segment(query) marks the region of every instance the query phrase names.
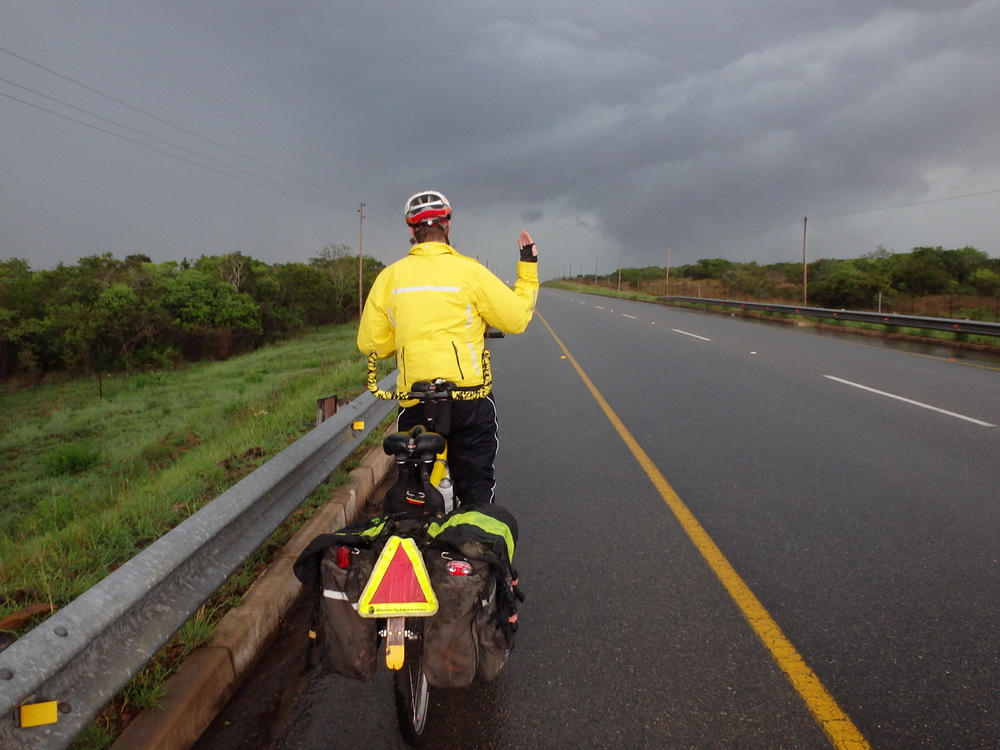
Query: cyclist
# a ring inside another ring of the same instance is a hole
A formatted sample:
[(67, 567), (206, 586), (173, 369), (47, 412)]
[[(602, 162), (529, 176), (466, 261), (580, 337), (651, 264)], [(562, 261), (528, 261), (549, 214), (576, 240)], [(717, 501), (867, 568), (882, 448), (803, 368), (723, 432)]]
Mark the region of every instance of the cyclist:
[[(403, 213), (412, 236), (409, 254), (380, 272), (365, 303), (358, 334), (358, 347), (365, 355), (374, 351), (380, 359), (396, 354), (399, 373), (396, 391), (408, 392), (415, 381), (444, 378), (464, 390), (476, 390), (484, 384), (482, 363), (485, 329), (488, 324), (506, 333), (521, 333), (531, 320), (538, 291), (537, 250), (527, 230), (518, 237), (520, 260), (517, 265), (517, 282), (512, 290), (476, 260), (459, 254), (448, 243), (453, 208), (442, 193), (426, 189), (409, 197)], [(498, 446), (496, 408), (492, 393), (486, 397), (453, 401), (449, 446), (449, 462), (457, 505), (494, 502), (494, 461)], [(423, 404), (401, 402), (399, 429), (405, 431), (422, 422)]]

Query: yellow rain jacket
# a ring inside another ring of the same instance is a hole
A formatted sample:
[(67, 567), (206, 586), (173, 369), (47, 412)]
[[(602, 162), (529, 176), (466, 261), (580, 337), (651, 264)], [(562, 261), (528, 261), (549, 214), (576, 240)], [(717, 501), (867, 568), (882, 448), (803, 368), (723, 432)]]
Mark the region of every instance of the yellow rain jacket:
[(461, 387), (473, 387), (483, 384), (482, 360), (486, 324), (508, 333), (521, 333), (532, 318), (538, 290), (537, 263), (517, 262), (518, 279), (513, 290), (477, 261), (461, 255), (445, 243), (427, 242), (413, 246), (406, 257), (383, 269), (374, 283), (364, 307), (358, 335), (358, 347), (365, 354), (375, 351), (380, 359), (396, 353), (399, 372), (396, 389), (407, 392), (414, 381), (444, 378)]

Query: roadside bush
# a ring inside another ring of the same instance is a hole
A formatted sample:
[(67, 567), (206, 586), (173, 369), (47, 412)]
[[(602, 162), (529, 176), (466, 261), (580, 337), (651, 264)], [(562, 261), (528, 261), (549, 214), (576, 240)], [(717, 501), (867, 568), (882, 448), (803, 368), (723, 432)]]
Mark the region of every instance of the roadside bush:
[(101, 455), (86, 442), (78, 442), (57, 446), (44, 457), (42, 462), (46, 473), (50, 476), (59, 476), (82, 473), (96, 466), (101, 461)]
[(990, 309), (985, 306), (978, 306), (976, 307), (967, 307), (959, 308), (956, 312), (955, 317), (962, 319), (988, 321), (995, 320), (995, 311)]

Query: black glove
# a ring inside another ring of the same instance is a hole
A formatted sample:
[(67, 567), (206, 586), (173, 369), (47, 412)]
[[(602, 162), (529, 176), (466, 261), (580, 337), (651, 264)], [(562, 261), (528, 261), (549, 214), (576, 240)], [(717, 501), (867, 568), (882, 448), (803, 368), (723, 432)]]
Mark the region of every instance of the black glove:
[(535, 246), (534, 243), (530, 243), (520, 248), (520, 260), (523, 262), (533, 262), (537, 263), (537, 256), (533, 251)]

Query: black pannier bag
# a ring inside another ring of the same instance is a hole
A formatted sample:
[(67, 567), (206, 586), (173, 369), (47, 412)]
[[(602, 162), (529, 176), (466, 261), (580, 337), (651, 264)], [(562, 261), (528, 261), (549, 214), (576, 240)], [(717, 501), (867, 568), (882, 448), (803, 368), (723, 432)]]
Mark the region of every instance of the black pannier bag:
[[(484, 592), (494, 579), (488, 563), (467, 560), (458, 554), (430, 547), (424, 555), (430, 579), (439, 603), (438, 612), (426, 620), (423, 631), (423, 667), (429, 686), (438, 688), (467, 687), (476, 678), (478, 662), (478, 641), (475, 631), (475, 624)], [(450, 572), (457, 566), (462, 566), (462, 574)]]
[(424, 669), (430, 686), (440, 688), (467, 687), (475, 678), (489, 683), (498, 676), (514, 644), (514, 634), (517, 628), (516, 602), (524, 599), (516, 585), (516, 573), (511, 564), (518, 533), (516, 520), (510, 512), (495, 503), (460, 507), (438, 522), (432, 522), (428, 529), (429, 540), (424, 555), (431, 581), (439, 601), (439, 611), (425, 623), (423, 646)]
[(384, 518), (375, 518), (352, 525), (338, 531), (316, 537), (300, 555), (293, 567), (296, 577), (305, 585), (316, 589), (320, 594), (314, 612), (310, 634), (309, 665), (321, 667), (345, 676), (370, 681), (377, 667), (379, 640), (376, 619), (361, 618), (357, 611), (358, 601), (388, 536)]

